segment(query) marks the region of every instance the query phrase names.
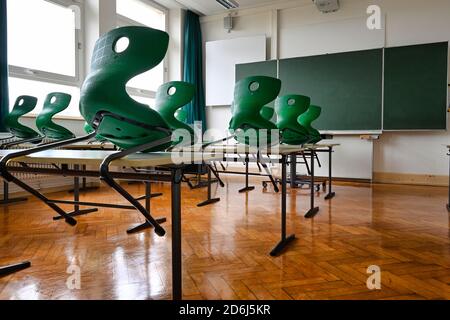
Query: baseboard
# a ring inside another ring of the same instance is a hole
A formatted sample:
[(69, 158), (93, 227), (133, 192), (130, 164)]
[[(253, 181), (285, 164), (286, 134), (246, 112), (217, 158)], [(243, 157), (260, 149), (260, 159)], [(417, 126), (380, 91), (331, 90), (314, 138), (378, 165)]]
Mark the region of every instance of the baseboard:
[(398, 184), (410, 185), (433, 186), (448, 186), (449, 180), (448, 176), (433, 175), (419, 174), (410, 174), (394, 173), (378, 172), (374, 172), (374, 176), (373, 183)]

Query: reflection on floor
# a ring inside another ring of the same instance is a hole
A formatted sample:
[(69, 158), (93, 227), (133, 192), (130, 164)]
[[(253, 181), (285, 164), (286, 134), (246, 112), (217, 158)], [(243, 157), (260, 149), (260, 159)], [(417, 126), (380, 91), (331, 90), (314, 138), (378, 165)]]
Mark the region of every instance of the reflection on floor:
[[(402, 186), (341, 184), (336, 186), (337, 197), (329, 202), (323, 200), (324, 193), (318, 194), (319, 213), (312, 221), (303, 218), (308, 206), (308, 190), (288, 191), (288, 228), (296, 232), (297, 239), (283, 256), (273, 259), (267, 254), (279, 238), (280, 197), (270, 189), (264, 193), (261, 187), (245, 195), (237, 192), (242, 186), (242, 180), (233, 177), (224, 188), (212, 188), (222, 201), (210, 207), (197, 208), (195, 204), (205, 199), (206, 190), (183, 189), (183, 211), (184, 293), (186, 299), (417, 299), (450, 298), (450, 252), (449, 215), (446, 209), (446, 188)], [(31, 198), (28, 202), (0, 208), (0, 265), (27, 260), (32, 260), (32, 268), (0, 279), (0, 299), (170, 299), (171, 285), (170, 255), (170, 191), (168, 185), (154, 184), (153, 191), (165, 192), (163, 197), (152, 200), (153, 215), (169, 217), (166, 224), (167, 236), (161, 239), (149, 230), (136, 235), (126, 235), (126, 229), (142, 219), (133, 211), (105, 209), (86, 217), (81, 217), (77, 226), (73, 228), (60, 221), (53, 223), (51, 214), (46, 206)], [(114, 192), (102, 187), (99, 191), (83, 194), (83, 200), (124, 203)], [(369, 275), (366, 270), (373, 265), (381, 268), (381, 290), (368, 290), (366, 283)], [(144, 193), (143, 185), (128, 186), (136, 195)], [(70, 199), (70, 194), (61, 193), (52, 196)], [(81, 288), (76, 290), (78, 273)], [(259, 187), (260, 181), (252, 180)]]

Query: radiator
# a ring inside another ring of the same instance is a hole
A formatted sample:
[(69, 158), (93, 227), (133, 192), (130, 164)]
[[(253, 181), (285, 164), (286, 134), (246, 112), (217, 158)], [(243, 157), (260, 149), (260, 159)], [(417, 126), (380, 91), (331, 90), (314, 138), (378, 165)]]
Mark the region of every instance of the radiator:
[[(29, 173), (14, 173), (14, 175), (37, 190), (46, 190), (50, 189), (54, 190), (58, 188), (67, 189), (73, 186), (73, 177), (68, 177), (49, 175), (40, 175)], [(9, 184), (9, 193), (11, 194), (24, 192), (25, 191), (13, 184)], [(54, 166), (46, 164), (29, 164), (30, 167), (37, 168), (54, 168)], [(12, 147), (11, 149), (24, 149), (24, 145)], [(3, 195), (4, 191), (2, 186), (0, 189), (0, 195)], [(5, 143), (11, 142), (15, 139), (11, 139), (2, 142)], [(21, 166), (17, 163), (11, 163), (11, 166)], [(52, 140), (46, 140), (44, 139), (43, 143), (48, 143)], [(4, 180), (0, 178), (2, 185)], [(90, 181), (88, 178), (88, 184)]]

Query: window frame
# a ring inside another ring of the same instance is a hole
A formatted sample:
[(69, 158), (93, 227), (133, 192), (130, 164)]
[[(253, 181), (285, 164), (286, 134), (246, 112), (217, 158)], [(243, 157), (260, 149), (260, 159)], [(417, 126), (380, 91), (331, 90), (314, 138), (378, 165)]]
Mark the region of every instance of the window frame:
[[(151, 0), (136, 0), (144, 3), (157, 10), (163, 12), (165, 19), (165, 32), (169, 33), (169, 9)], [(116, 27), (129, 26), (136, 26), (149, 27), (141, 23), (119, 14), (116, 9)], [(127, 91), (129, 95), (137, 96), (154, 99), (156, 98), (156, 91), (135, 88), (127, 86)], [(169, 78), (169, 63), (168, 59), (169, 55), (167, 53), (163, 61), (163, 83), (167, 82)]]
[(9, 77), (17, 78), (41, 82), (45, 82), (77, 87), (80, 88), (80, 87), (85, 76), (84, 71), (84, 5), (82, 1), (62, 0), (43, 0), (50, 3), (70, 9), (72, 6), (79, 7), (76, 9), (72, 9), (77, 17), (79, 24), (79, 28), (75, 28), (75, 41), (74, 45), (75, 53), (75, 76), (71, 76), (29, 68), (9, 64)]

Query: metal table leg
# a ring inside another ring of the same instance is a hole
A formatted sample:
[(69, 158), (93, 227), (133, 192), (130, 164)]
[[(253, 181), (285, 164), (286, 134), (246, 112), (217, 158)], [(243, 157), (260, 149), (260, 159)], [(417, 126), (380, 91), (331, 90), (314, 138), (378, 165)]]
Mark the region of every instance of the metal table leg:
[[(80, 192), (85, 192), (93, 190), (98, 190), (99, 188), (98, 186), (94, 186), (88, 187), (87, 184), (87, 179), (86, 177), (82, 177), (82, 185), (79, 189)], [(86, 171), (87, 167), (86, 165), (82, 165), (82, 170), (85, 171)], [(74, 188), (73, 190), (70, 190), (69, 193), (73, 193), (75, 192)]]
[(335, 197), (336, 193), (332, 191), (332, 155), (333, 151), (332, 147), (329, 147), (329, 180), (328, 178), (329, 182), (328, 194), (326, 195), (325, 200), (329, 200)]
[(202, 207), (208, 205), (219, 202), (220, 200), (220, 198), (212, 198), (212, 193), (211, 186), (213, 182), (212, 181), (212, 171), (210, 167), (211, 166), (207, 166), (208, 174), (207, 193), (208, 199), (202, 202), (197, 205), (198, 207)]
[[(150, 214), (151, 206), (151, 199), (155, 197), (155, 195), (158, 196), (158, 194), (152, 194), (151, 189), (151, 182), (147, 181), (144, 183), (145, 187), (145, 195), (142, 197), (135, 199), (138, 200), (144, 200), (145, 198), (145, 208)], [(127, 231), (128, 234), (132, 234), (140, 232), (144, 230), (152, 228), (152, 225), (147, 221), (143, 223), (129, 229)], [(166, 218), (164, 217), (160, 217), (162, 218), (156, 218), (156, 221), (161, 224), (166, 222)]]
[(242, 193), (254, 190), (256, 188), (253, 186), (249, 186), (249, 163), (250, 159), (249, 158), (249, 154), (246, 154), (245, 161), (246, 172), (245, 173), (245, 188), (244, 188), (240, 190), (239, 189), (239, 193)]
[(6, 266), (0, 267), (0, 277), (6, 276), (11, 274), (25, 269), (31, 267), (31, 263), (29, 262), (22, 262), (22, 263)]
[(311, 169), (310, 190), (310, 207), (309, 211), (305, 214), (305, 218), (313, 218), (319, 211), (319, 207), (315, 207), (315, 162), (314, 153), (312, 149), (311, 151), (311, 163), (310, 167)]
[[(78, 177), (74, 177), (74, 187), (73, 191), (74, 197), (74, 202), (76, 202), (74, 205), (74, 210), (71, 212), (67, 214), (72, 217), (73, 217), (85, 215), (98, 211), (98, 208), (94, 208), (86, 209), (82, 210), (77, 202), (80, 202), (80, 178)], [(56, 216), (52, 219), (56, 221), (64, 218), (61, 216)], [(74, 170), (79, 170), (79, 165), (74, 165)]]
[(23, 202), (29, 200), (25, 197), (13, 198), (9, 198), (9, 186), (8, 182), (4, 181), (3, 182), (3, 198), (4, 199), (0, 200), (0, 205), (5, 205), (19, 202)]
[(276, 245), (270, 253), (271, 256), (277, 256), (285, 249), (287, 245), (295, 239), (295, 234), (287, 236), (286, 227), (287, 229), (286, 223), (287, 215), (286, 210), (287, 212), (287, 203), (286, 205), (287, 197), (287, 157), (284, 155), (282, 155), (281, 160), (282, 173), (281, 182), (281, 238), (280, 242)]
[(178, 168), (172, 171), (172, 200), (171, 198), (172, 206), (172, 292), (173, 300), (182, 300), (182, 241), (181, 234), (182, 230), (181, 225), (181, 190), (182, 170)]
[(297, 172), (296, 168), (297, 164), (297, 158), (296, 154), (291, 154), (290, 157), (290, 187), (293, 189), (297, 187), (296, 183), (297, 177)]

